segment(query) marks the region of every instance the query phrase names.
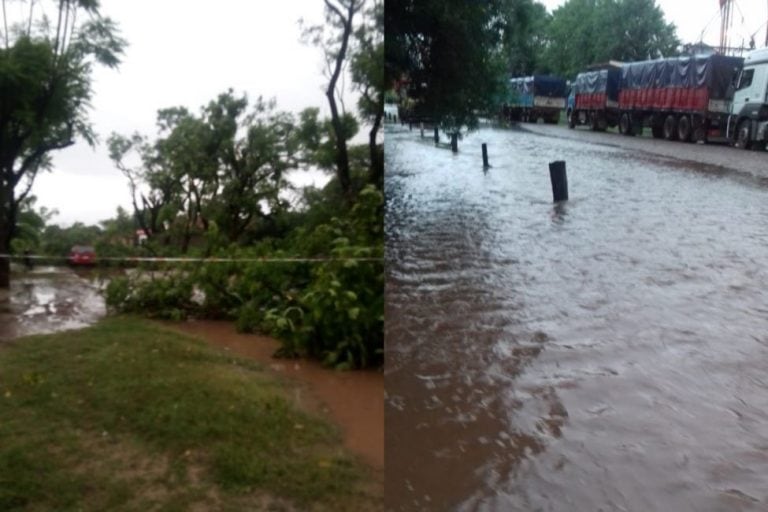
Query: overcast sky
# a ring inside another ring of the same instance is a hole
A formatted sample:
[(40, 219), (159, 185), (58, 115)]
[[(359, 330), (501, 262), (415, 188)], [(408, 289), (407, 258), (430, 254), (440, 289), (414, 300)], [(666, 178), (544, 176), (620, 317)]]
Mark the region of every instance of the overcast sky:
[[(299, 17), (316, 24), (323, 19), (323, 2), (319, 0), (287, 0), (283, 1), (223, 0), (216, 2), (181, 0), (102, 0), (101, 13), (116, 20), (129, 44), (119, 69), (96, 68), (93, 81), (94, 99), (90, 118), (103, 143), (94, 150), (83, 142), (54, 154), (54, 171), (38, 177), (33, 188), (39, 205), (57, 208), (61, 213), (53, 221), (67, 225), (77, 220), (92, 223), (114, 216), (118, 204), (132, 211), (127, 181), (109, 160), (105, 142), (111, 131), (129, 135), (135, 130), (154, 137), (156, 112), (161, 108), (182, 105), (197, 113), (200, 107), (228, 88), (247, 93), (250, 99), (276, 97), (278, 109), (296, 112), (310, 106), (320, 107), (327, 112), (320, 50), (300, 43)], [(354, 109), (354, 102), (349, 102), (346, 107)]]

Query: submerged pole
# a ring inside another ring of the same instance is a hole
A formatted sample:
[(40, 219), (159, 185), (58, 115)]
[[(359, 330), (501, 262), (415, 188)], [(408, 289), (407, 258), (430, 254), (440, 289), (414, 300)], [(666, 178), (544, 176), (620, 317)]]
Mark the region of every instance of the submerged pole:
[(482, 143), (482, 152), (483, 164), (484, 168), (486, 168), (490, 167), (488, 160), (487, 145), (486, 143)]
[(553, 195), (553, 201), (556, 202), (568, 200), (568, 188), (566, 170), (566, 161), (555, 161), (549, 163), (550, 176), (551, 180)]
[(437, 126), (435, 126), (434, 129), (434, 139), (435, 145), (438, 145), (439, 143), (439, 130)]
[(451, 148), (453, 153), (457, 153), (458, 151), (458, 134), (456, 133), (452, 133), (451, 136)]

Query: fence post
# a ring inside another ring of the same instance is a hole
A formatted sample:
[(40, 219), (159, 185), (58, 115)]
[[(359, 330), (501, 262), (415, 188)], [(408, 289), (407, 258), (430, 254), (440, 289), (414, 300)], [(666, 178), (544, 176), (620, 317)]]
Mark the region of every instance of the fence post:
[(556, 202), (568, 200), (568, 188), (566, 170), (566, 161), (555, 161), (549, 163), (550, 176), (551, 180), (553, 195), (553, 201)]

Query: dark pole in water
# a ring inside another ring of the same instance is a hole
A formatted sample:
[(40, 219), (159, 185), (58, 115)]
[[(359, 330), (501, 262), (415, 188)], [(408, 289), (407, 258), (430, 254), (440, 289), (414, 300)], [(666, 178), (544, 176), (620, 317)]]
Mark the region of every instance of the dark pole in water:
[(482, 147), (482, 152), (483, 164), (484, 168), (486, 168), (490, 167), (488, 161), (487, 144), (483, 142)]
[(458, 134), (456, 133), (452, 133), (451, 136), (451, 148), (453, 153), (459, 152), (458, 151), (458, 144), (457, 146)]
[(424, 138), (424, 122), (420, 123), (420, 130), (421, 138)]
[(549, 163), (550, 176), (552, 185), (553, 197), (554, 202), (556, 202), (568, 200), (568, 190), (566, 170), (566, 161), (555, 161)]
[(437, 126), (435, 126), (434, 129), (434, 139), (435, 145), (438, 145), (439, 143), (439, 130)]

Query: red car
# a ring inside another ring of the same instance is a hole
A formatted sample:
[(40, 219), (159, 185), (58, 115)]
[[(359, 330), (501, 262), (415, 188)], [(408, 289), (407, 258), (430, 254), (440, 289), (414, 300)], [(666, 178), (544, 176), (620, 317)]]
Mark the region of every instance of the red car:
[(68, 260), (71, 265), (94, 265), (96, 261), (96, 256), (94, 248), (91, 246), (81, 246), (77, 245), (72, 247)]

